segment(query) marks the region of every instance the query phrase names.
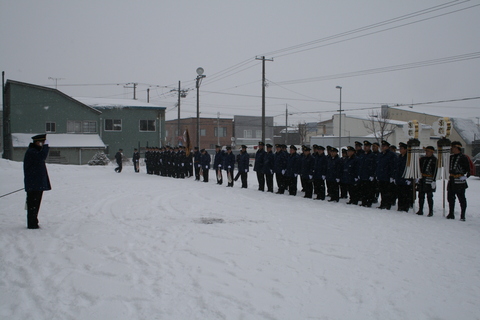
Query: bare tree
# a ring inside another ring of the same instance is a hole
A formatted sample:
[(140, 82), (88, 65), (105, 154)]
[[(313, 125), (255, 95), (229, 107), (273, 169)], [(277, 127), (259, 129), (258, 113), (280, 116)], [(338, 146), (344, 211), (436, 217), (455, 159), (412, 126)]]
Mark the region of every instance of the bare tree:
[(390, 123), (389, 118), (389, 114), (388, 110), (381, 109), (383, 111), (373, 111), (369, 112), (369, 120), (363, 123), (365, 127), (371, 134), (372, 132), (376, 140), (379, 144), (382, 140), (387, 140), (392, 133), (395, 128), (394, 124)]
[(307, 135), (308, 130), (307, 129), (307, 125), (305, 121), (303, 123), (299, 122), (298, 127), (298, 132), (300, 139), (301, 145), (304, 145)]

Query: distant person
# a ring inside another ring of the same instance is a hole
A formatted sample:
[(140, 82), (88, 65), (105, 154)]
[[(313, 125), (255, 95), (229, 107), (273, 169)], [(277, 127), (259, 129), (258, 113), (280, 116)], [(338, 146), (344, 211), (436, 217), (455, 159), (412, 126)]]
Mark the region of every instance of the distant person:
[(449, 213), (446, 218), (449, 219), (455, 219), (454, 211), (456, 198), (459, 200), (461, 209), (460, 221), (465, 221), (465, 216), (467, 204), (465, 192), (468, 187), (467, 182), (470, 166), (468, 159), (462, 152), (462, 144), (457, 141), (451, 142), (451, 150), (452, 154), (450, 157), (449, 179), (447, 187), (447, 194), (449, 205)]
[(119, 151), (115, 154), (115, 158), (118, 166), (119, 167), (115, 168), (115, 172), (120, 173), (122, 170), (122, 165), (123, 149), (119, 149)]
[(433, 216), (434, 199), (433, 194), (436, 189), (436, 185), (435, 178), (437, 170), (437, 159), (434, 155), (435, 149), (433, 146), (427, 146), (425, 150), (426, 155), (420, 158), (420, 169), (422, 176), (417, 186), (418, 192), (419, 205), (419, 209), (416, 215), (423, 215), (423, 211), (426, 195), (429, 209), (428, 217)]
[(139, 164), (140, 154), (136, 148), (135, 147), (134, 152), (132, 158), (133, 164), (134, 166), (134, 170), (137, 174), (139, 171)]
[(27, 194), (27, 229), (38, 229), (38, 214), (43, 194), (43, 191), (51, 190), (51, 187), (45, 162), (49, 152), (49, 146), (45, 134), (33, 136), (32, 138), (33, 142), (29, 146), (25, 154), (24, 161), (24, 178), (25, 190)]
[(240, 175), (242, 186), (241, 188), (247, 188), (248, 186), (248, 182), (249, 162), (249, 155), (247, 152), (247, 146), (242, 144), (240, 153), (237, 159), (238, 165), (238, 172)]
[(209, 180), (209, 172), (211, 160), (211, 157), (207, 151), (208, 150), (202, 149), (201, 150), (201, 158), (200, 162), (201, 166), (201, 170), (203, 177), (203, 182), (206, 182), (206, 184)]

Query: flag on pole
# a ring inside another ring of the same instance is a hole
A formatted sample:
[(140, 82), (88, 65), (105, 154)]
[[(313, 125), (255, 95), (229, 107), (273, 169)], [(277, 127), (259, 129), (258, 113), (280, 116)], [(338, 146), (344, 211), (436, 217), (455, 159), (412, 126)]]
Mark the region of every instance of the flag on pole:
[(184, 138), (186, 150), (186, 156), (188, 157), (190, 155), (191, 149), (191, 143), (189, 134), (188, 129), (187, 127), (184, 133)]

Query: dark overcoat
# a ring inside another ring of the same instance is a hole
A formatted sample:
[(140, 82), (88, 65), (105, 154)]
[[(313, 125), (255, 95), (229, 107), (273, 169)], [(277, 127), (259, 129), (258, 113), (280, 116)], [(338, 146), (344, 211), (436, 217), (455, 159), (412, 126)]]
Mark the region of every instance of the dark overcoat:
[(45, 161), (48, 155), (49, 149), (49, 145), (44, 145), (43, 147), (39, 147), (32, 143), (31, 142), (25, 154), (24, 161), (24, 183), (26, 192), (35, 191), (42, 191), (51, 190), (51, 186), (46, 166)]

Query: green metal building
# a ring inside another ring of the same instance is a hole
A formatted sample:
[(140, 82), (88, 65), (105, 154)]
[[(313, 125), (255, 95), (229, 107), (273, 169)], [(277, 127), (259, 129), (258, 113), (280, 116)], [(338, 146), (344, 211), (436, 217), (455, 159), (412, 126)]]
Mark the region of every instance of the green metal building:
[(7, 80), (5, 85), (3, 117), (4, 133), (3, 141), (4, 149), (3, 157), (11, 160), (22, 161), (26, 147), (24, 134), (32, 134), (47, 133), (51, 149), (48, 162), (75, 164), (86, 164), (97, 151), (104, 151), (111, 159), (121, 147), (127, 157), (131, 157), (134, 148), (142, 149), (148, 146), (161, 146), (165, 140), (165, 107), (155, 105), (135, 100), (125, 99), (73, 98), (56, 89), (15, 81)]

